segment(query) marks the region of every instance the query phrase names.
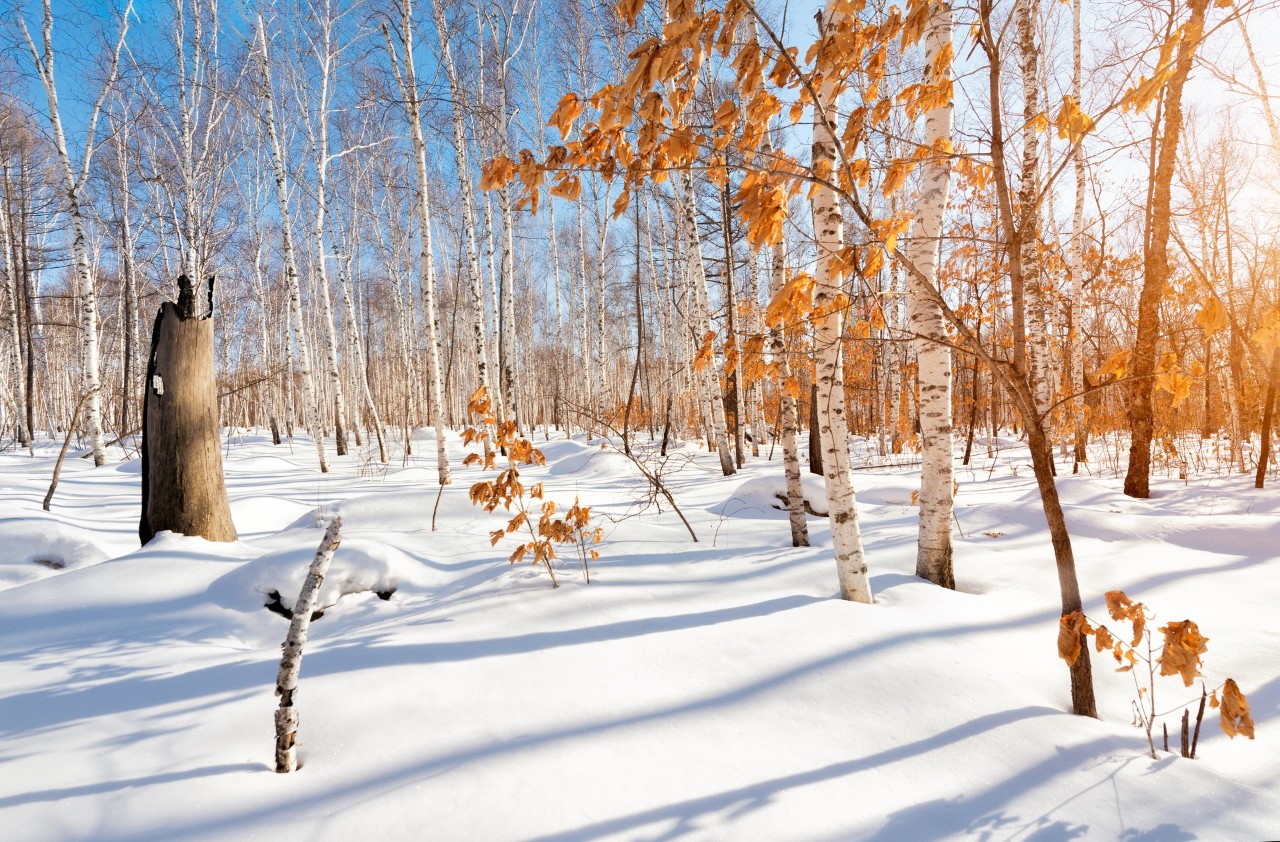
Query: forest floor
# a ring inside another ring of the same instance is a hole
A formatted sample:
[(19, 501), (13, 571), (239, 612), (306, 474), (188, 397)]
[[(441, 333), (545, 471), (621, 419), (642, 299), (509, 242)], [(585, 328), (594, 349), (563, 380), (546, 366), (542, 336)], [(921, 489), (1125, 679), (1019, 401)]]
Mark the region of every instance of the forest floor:
[[(859, 508), (876, 605), (839, 601), (826, 519), (809, 517), (812, 548), (791, 549), (786, 517), (769, 495), (782, 484), (780, 452), (724, 479), (711, 456), (684, 445), (666, 469), (673, 495), (699, 537), (695, 544), (669, 507), (644, 506), (647, 483), (621, 454), (576, 440), (541, 443), (548, 465), (524, 472), (562, 506), (588, 504), (606, 533), (588, 585), (568, 551), (554, 591), (546, 571), (506, 563), (516, 540), (488, 538), (509, 516), (471, 506), (467, 489), (482, 473), (460, 467), (437, 503), (432, 441), (416, 440), (417, 455), (384, 471), (359, 455), (334, 459), (334, 473), (321, 477), (307, 441), (278, 446), (249, 433), (228, 439), (223, 460), (239, 542), (221, 545), (166, 533), (138, 550), (139, 460), (97, 468), (71, 457), (49, 514), (39, 510), (58, 448), (0, 455), (0, 836), (7, 840), (386, 839), (1131, 840), (1252, 840), (1280, 835), (1280, 489), (1254, 490), (1251, 476), (1211, 475), (1155, 480), (1152, 500), (1126, 499), (1114, 475), (1059, 478), (1089, 616), (1107, 622), (1103, 592), (1121, 588), (1166, 620), (1193, 618), (1210, 641), (1204, 669), (1210, 688), (1233, 676), (1252, 703), (1258, 739), (1227, 739), (1209, 710), (1195, 761), (1164, 753), (1151, 761), (1144, 732), (1132, 724), (1135, 682), (1104, 653), (1093, 658), (1101, 721), (1069, 716), (1067, 670), (1057, 655), (1058, 582), (1026, 450), (1003, 438), (998, 456), (958, 470), (955, 593), (914, 578), (917, 468), (857, 470)], [(272, 588), (291, 603), (329, 515), (343, 515), (343, 536), (323, 599), (334, 603), (311, 627), (299, 691), (301, 770), (288, 776), (272, 773), (274, 685), (287, 620), (263, 607)], [(1201, 689), (1156, 676), (1156, 711), (1165, 711), (1175, 754), (1180, 711)]]

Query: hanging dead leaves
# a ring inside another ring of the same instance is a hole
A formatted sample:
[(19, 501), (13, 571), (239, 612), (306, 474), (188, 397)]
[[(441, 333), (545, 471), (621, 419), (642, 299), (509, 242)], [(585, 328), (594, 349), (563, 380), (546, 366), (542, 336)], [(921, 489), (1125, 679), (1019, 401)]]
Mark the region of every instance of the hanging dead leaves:
[[(1147, 624), (1152, 615), (1143, 603), (1133, 601), (1120, 590), (1106, 593), (1106, 605), (1112, 620), (1129, 624), (1131, 632), (1128, 643), (1116, 637), (1106, 626), (1091, 623), (1082, 611), (1076, 611), (1061, 617), (1057, 644), (1059, 656), (1070, 665), (1080, 656), (1085, 638), (1093, 635), (1097, 652), (1110, 651), (1119, 666), (1116, 672), (1129, 672), (1141, 661), (1158, 670), (1161, 676), (1179, 675), (1188, 688), (1201, 674), (1203, 656), (1207, 653), (1209, 639), (1202, 635), (1196, 623), (1190, 620), (1168, 622), (1157, 630), (1164, 638), (1159, 648), (1153, 648)], [(1254, 739), (1254, 725), (1247, 700), (1233, 679), (1227, 679), (1221, 687), (1221, 701), (1215, 688), (1208, 703), (1215, 708), (1221, 707), (1221, 724), (1224, 732), (1233, 737), (1238, 734)], [(1150, 658), (1136, 648), (1145, 640)], [(1149, 690), (1140, 686), (1140, 694)]]
[[(585, 580), (590, 583), (589, 563), (598, 560), (600, 553), (593, 547), (604, 539), (603, 528), (590, 526), (591, 506), (581, 506), (578, 498), (562, 516), (557, 517), (558, 507), (553, 500), (544, 500), (543, 484), (539, 482), (527, 488), (521, 480), (520, 466), (545, 465), (545, 455), (527, 439), (521, 437), (516, 424), (510, 420), (499, 421), (494, 415), (487, 388), (482, 386), (474, 391), (468, 402), (468, 410), (482, 425), (466, 429), (463, 434), (463, 444), (484, 444), (484, 453), (471, 453), (464, 460), (464, 465), (480, 465), (482, 470), (493, 470), (498, 452), (506, 453), (508, 465), (492, 479), (474, 483), (469, 490), (470, 503), (492, 513), (500, 506), (506, 511), (514, 513), (503, 527), (490, 531), (491, 546), (495, 546), (506, 536), (520, 536), (522, 540), (510, 554), (508, 561), (514, 565), (529, 559), (535, 567), (541, 566), (549, 573), (554, 588), (559, 586), (553, 562), (557, 559), (556, 545), (571, 545), (578, 555)], [(538, 518), (534, 523), (535, 504)]]

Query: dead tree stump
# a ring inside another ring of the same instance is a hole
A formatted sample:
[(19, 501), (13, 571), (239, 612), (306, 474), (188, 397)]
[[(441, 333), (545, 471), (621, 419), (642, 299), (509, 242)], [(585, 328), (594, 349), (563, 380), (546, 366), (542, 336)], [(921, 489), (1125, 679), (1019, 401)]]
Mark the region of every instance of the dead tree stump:
[(138, 534), (144, 546), (162, 529), (224, 543), (237, 539), (223, 479), (218, 420), (218, 397), (214, 366), (214, 338), (212, 314), (213, 278), (209, 279), (209, 313), (195, 317), (195, 296), (190, 281), (184, 276), (179, 279), (179, 302), (162, 304), (155, 320), (145, 386), (142, 449), (142, 507)]

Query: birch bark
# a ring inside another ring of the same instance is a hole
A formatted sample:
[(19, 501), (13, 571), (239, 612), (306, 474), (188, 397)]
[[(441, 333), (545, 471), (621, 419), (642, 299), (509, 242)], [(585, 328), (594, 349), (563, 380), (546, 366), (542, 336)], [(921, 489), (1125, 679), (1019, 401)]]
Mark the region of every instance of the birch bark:
[(262, 120), (268, 137), (277, 207), (280, 218), (286, 284), (288, 289), (293, 341), (296, 350), (297, 372), (301, 377), (303, 389), (303, 415), (308, 431), (315, 443), (321, 472), (330, 472), (325, 451), (318, 392), (313, 373), (307, 325), (302, 312), (300, 279), (293, 239), (292, 219), (288, 199), (288, 185), (283, 151), (276, 122), (270, 58), (264, 20), (260, 12), (257, 16), (258, 63), (261, 75)]
[[(438, 482), (443, 486), (452, 483), (446, 449), (439, 321), (435, 299), (435, 269), (431, 227), (430, 188), (426, 160), (426, 147), (421, 125), (421, 110), (413, 49), (411, 0), (401, 0), (401, 44), (403, 51), (403, 72), (396, 70), (413, 141), (415, 173), (418, 181), (417, 202), (420, 230), (419, 272), (423, 310), (428, 333), (428, 377), (431, 383), (432, 411), (436, 437)], [(487, 386), (482, 324), (476, 338), (482, 384)], [(394, 49), (384, 28), (393, 68), (397, 68)], [(443, 16), (437, 18), (438, 27), (443, 25)], [(455, 141), (459, 125), (455, 120)], [(459, 156), (465, 155), (459, 145)], [(460, 158), (460, 167), (466, 163)]]
[(25, 410), (28, 404), (21, 354), (21, 335), (18, 316), (19, 304), (18, 276), (13, 255), (12, 233), (9, 224), (7, 202), (0, 207), (0, 247), (3, 251), (4, 290), (7, 313), (6, 323), (12, 337), (9, 360), (15, 394), (15, 416), (19, 446), (28, 447), (32, 442), (32, 431), (29, 430)]
[(38, 48), (27, 27), (25, 17), (19, 15), (19, 22), (35, 68), (45, 90), (51, 127), (63, 183), (64, 199), (72, 227), (72, 252), (75, 268), (80, 324), (80, 338), (83, 364), (82, 389), (88, 396), (85, 409), (85, 423), (91, 443), (95, 466), (100, 467), (107, 462), (102, 430), (102, 417), (99, 334), (96, 292), (90, 265), (83, 210), (83, 190), (88, 178), (93, 153), (96, 124), (104, 102), (118, 77), (119, 60), (128, 30), (128, 21), (132, 11), (132, 0), (128, 2), (123, 13), (106, 80), (94, 104), (87, 125), (85, 143), (78, 174), (73, 168), (61, 119), (55, 76), (55, 54), (53, 46), (53, 18), (50, 0), (43, 0), (42, 49)]
[[(837, 304), (844, 291), (843, 272), (839, 253), (844, 247), (844, 214), (837, 192), (827, 185), (815, 183), (811, 200), (817, 247), (817, 268), (815, 280), (815, 349), (818, 355), (815, 396), (831, 531), (841, 598), (862, 603), (873, 603), (858, 518), (849, 451), (842, 364), (843, 309)], [(838, 105), (835, 79), (824, 78), (818, 88), (815, 108), (811, 162), (815, 170), (835, 170)], [(842, 14), (838, 0), (830, 0), (825, 14), (830, 21)]]
[[(949, 190), (951, 165), (949, 153), (953, 105), (950, 99), (926, 112), (924, 144), (934, 152), (923, 165), (915, 235), (910, 240), (911, 259), (920, 273), (908, 273), (908, 316), (918, 360), (919, 399), (922, 451), (919, 533), (916, 575), (947, 588), (955, 589), (952, 560), (953, 476), (952, 381), (951, 355), (943, 315), (937, 303), (937, 274), (945, 209)], [(925, 86), (937, 86), (949, 80), (952, 39), (952, 12), (948, 0), (931, 1), (925, 36)]]
[(289, 631), (283, 646), (283, 655), (278, 673), (275, 694), (281, 698), (274, 718), (276, 728), (275, 771), (279, 773), (293, 772), (297, 767), (296, 749), (299, 718), (295, 702), (303, 648), (306, 644), (312, 615), (319, 590), (326, 576), (334, 554), (340, 543), (341, 518), (335, 516), (327, 528), (307, 575), (298, 598), (293, 607)]
[[(1071, 276), (1071, 293), (1069, 327), (1069, 391), (1073, 393), (1071, 404), (1072, 423), (1074, 430), (1074, 473), (1078, 472), (1080, 463), (1088, 463), (1087, 446), (1088, 433), (1085, 420), (1082, 319), (1084, 314), (1083, 301), (1083, 273), (1082, 244), (1086, 182), (1083, 143), (1078, 143), (1073, 153), (1075, 192), (1069, 260)], [(1081, 25), (1082, 0), (1072, 0), (1072, 32), (1073, 56), (1072, 94), (1078, 104), (1082, 102), (1082, 58)]]
[(471, 295), (474, 344), (479, 385), (495, 398), (495, 402), (500, 399), (491, 387), (488, 360), (489, 353), (485, 333), (485, 305), (478, 251), (474, 192), (468, 160), (462, 104), (466, 98), (452, 56), (443, 0), (433, 0), (433, 16), (439, 40), (440, 58), (448, 80), (452, 102), (453, 137), (462, 205), (462, 224), (466, 249), (466, 269)]
[(1039, 14), (1039, 0), (1016, 0), (1015, 13), (1023, 91), (1023, 155), (1019, 187), (1021, 239), (1019, 243), (1029, 332), (1027, 346), (1028, 362), (1034, 377), (1034, 388), (1037, 410), (1042, 415), (1047, 412), (1052, 400), (1052, 376), (1050, 370), (1046, 306), (1042, 267), (1039, 254), (1041, 213), (1040, 209), (1039, 180), (1040, 157), (1038, 121), (1041, 115), (1039, 49), (1035, 43), (1036, 27)]
[(315, 211), (311, 230), (314, 269), (322, 307), (321, 317), (324, 334), (324, 345), (330, 384), (334, 399), (335, 441), (337, 455), (342, 456), (347, 454), (347, 421), (346, 398), (338, 355), (339, 340), (334, 319), (326, 261), (325, 230), (328, 208), (328, 176), (330, 160), (328, 128), (333, 68), (332, 32), (328, 13), (322, 15), (322, 42), (316, 50), (316, 59), (319, 65), (319, 98), (316, 109), (312, 110), (305, 94), (302, 98), (305, 115), (304, 123), (312, 151), (316, 175)]

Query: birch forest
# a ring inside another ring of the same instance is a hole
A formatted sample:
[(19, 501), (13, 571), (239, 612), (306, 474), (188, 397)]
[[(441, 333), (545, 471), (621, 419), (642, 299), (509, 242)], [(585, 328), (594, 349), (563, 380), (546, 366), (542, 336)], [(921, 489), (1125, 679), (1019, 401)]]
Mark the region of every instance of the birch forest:
[(794, 468), (796, 431), (822, 431), (821, 466), (835, 483), (851, 469), (835, 442), (848, 433), (874, 440), (885, 463), (923, 459), (921, 570), (946, 583), (952, 444), (967, 465), (981, 432), (1011, 429), (1035, 439), (1050, 471), (1079, 471), (1097, 441), (1133, 496), (1144, 498), (1151, 473), (1203, 471), (1205, 440), (1222, 469), (1266, 472), (1264, 413), (1272, 383), (1279, 255), (1274, 207), (1280, 136), (1273, 100), (1272, 9), (1253, 3), (983, 4), (957, 11), (944, 3), (834, 3), (806, 21), (755, 5), (434, 2), (219, 5), (216, 0), (60, 9), (51, 0), (10, 20), (0, 107), (3, 386), (0, 416), (8, 448), (72, 427), (94, 457), (138, 432), (147, 327), (158, 302), (177, 295), (176, 277), (214, 278), (221, 424), (313, 437), (319, 470), (352, 451), (384, 464), (405, 453), (405, 429), (466, 427), (468, 396), (486, 387), (501, 417), (532, 437), (701, 438), (728, 473), (778, 447)]
[[(433, 838), (1003, 838), (1255, 838), (1280, 824), (1276, 741), (1254, 747), (1254, 716), (1280, 713), (1280, 647), (1274, 634), (1280, 292), (1280, 0), (253, 0), (0, 0), (0, 682), (21, 689), (0, 704), (0, 753), (23, 771), (0, 775), (0, 822), (24, 838), (355, 838), (370, 830), (314, 817), (379, 798), (380, 830), (426, 805), (483, 800), (484, 781), (548, 781), (582, 797), (579, 807), (527, 786), (501, 811), (463, 811), (433, 818)], [(278, 662), (276, 767), (310, 794), (253, 783), (270, 741), (240, 722), (270, 723), (264, 700)], [(43, 766), (46, 748), (119, 763), (73, 783)], [(869, 813), (809, 807), (836, 780), (875, 806)], [(109, 832), (89, 823), (125, 784), (140, 806)], [(74, 724), (102, 713), (128, 734), (100, 744)], [(100, 808), (48, 813), (72, 798)]]

